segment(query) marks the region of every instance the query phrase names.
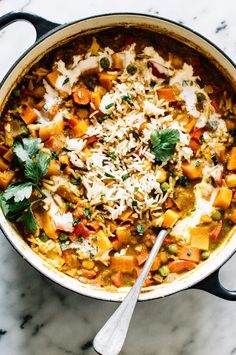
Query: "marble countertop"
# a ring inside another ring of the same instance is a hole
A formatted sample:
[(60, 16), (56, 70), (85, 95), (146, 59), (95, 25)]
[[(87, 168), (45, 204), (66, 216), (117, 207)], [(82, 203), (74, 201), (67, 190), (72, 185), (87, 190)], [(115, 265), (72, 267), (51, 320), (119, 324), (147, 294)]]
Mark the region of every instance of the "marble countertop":
[[(19, 256), (4, 237), (0, 234), (0, 355), (70, 355), (95, 354), (92, 348), (92, 340), (97, 331), (118, 305), (102, 302), (77, 295), (56, 286), (39, 274)], [(122, 354), (129, 355), (225, 355), (236, 354), (236, 304), (225, 301), (201, 291), (189, 290), (164, 299), (138, 304), (136, 309)], [(236, 58), (236, 42), (235, 1), (205, 0), (192, 1), (186, 0), (166, 0), (161, 2), (157, 0), (121, 0), (117, 1), (103, 0), (0, 0), (0, 16), (10, 11), (17, 10), (32, 12), (59, 23), (63, 23), (92, 15), (108, 12), (130, 11), (147, 13), (172, 19), (181, 23), (208, 37), (230, 56), (235, 62)], [(13, 24), (0, 32), (0, 79), (20, 54), (34, 41), (35, 33), (31, 25), (22, 22)], [(223, 283), (227, 288), (236, 289), (236, 255), (222, 268), (221, 277)]]

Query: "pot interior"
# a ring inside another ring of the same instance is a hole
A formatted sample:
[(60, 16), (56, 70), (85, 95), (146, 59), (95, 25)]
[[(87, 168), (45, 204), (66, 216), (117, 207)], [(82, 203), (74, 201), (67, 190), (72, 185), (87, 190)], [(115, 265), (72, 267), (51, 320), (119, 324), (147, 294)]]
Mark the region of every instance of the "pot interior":
[[(22, 57), (4, 79), (0, 92), (1, 111), (12, 89), (15, 85), (21, 79), (31, 66), (52, 49), (69, 41), (80, 34), (90, 34), (105, 29), (116, 26), (132, 27), (146, 29), (163, 34), (168, 35), (192, 47), (211, 60), (217, 67), (228, 79), (235, 89), (236, 83), (234, 79), (236, 73), (236, 69), (227, 57), (205, 39), (180, 25), (170, 22), (166, 20), (144, 15), (126, 14), (112, 14), (87, 19), (67, 25), (54, 31), (51, 35), (42, 39), (26, 53)], [(9, 240), (22, 256), (39, 271), (57, 283), (80, 294), (104, 300), (121, 301), (127, 292), (127, 288), (123, 288), (116, 292), (110, 292), (80, 283), (80, 282), (58, 271), (52, 267), (45, 261), (35, 254), (19, 235), (13, 225), (6, 220), (1, 210), (0, 213), (0, 222), (2, 229)], [(217, 269), (220, 266), (231, 256), (236, 249), (236, 243), (235, 232), (234, 229), (208, 260), (195, 269), (180, 277), (172, 283), (149, 287), (144, 289), (140, 296), (140, 300), (147, 300), (166, 296), (187, 288), (195, 284)]]

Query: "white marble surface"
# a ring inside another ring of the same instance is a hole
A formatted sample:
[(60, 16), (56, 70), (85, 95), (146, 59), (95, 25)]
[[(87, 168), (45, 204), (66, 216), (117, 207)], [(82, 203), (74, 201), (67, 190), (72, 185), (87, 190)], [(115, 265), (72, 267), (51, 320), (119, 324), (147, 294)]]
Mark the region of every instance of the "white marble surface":
[[(6, 239), (0, 234), (0, 355), (60, 355), (69, 354), (73, 355), (92, 354), (91, 341), (97, 331), (115, 308), (116, 304), (106, 303), (82, 297), (55, 286), (45, 279), (22, 259), (13, 249)], [(225, 355), (236, 354), (236, 304), (222, 300), (201, 291), (191, 290), (161, 300), (138, 304), (122, 354), (129, 355)], [(196, 1), (182, 0), (167, 0), (163, 1), (153, 0), (120, 0), (116, 2), (109, 0), (0, 0), (0, 15), (13, 10), (29, 11), (38, 14), (55, 22), (62, 23), (88, 16), (108, 12), (128, 11), (149, 13), (179, 21), (208, 37), (226, 52), (232, 59), (236, 61), (236, 9), (234, 0), (200, 0)], [(25, 23), (16, 23), (0, 32), (0, 77), (2, 77), (13, 62), (34, 40), (35, 34), (30, 25)], [(236, 256), (222, 269), (222, 278), (224, 285), (236, 289)]]

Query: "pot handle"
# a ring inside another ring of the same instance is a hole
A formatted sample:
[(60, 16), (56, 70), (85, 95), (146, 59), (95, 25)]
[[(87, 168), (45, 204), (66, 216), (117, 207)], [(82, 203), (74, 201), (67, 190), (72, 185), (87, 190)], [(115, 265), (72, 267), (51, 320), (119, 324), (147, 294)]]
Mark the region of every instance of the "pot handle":
[(231, 301), (236, 301), (236, 291), (232, 291), (225, 288), (221, 283), (219, 278), (219, 274), (220, 268), (214, 272), (209, 276), (202, 281), (192, 287), (193, 288), (202, 290), (212, 294), (223, 299)]
[(47, 20), (39, 16), (33, 14), (22, 12), (10, 12), (0, 17), (0, 29), (2, 29), (8, 25), (16, 21), (20, 20), (24, 20), (30, 22), (34, 27), (36, 31), (36, 41), (41, 37), (46, 34), (50, 31), (57, 27), (61, 25)]

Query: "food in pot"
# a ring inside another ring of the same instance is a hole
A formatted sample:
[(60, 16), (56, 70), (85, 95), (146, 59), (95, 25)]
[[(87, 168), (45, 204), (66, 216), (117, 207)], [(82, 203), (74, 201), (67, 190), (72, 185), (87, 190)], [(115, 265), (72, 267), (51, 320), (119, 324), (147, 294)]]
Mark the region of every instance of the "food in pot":
[(193, 269), (210, 257), (236, 222), (236, 107), (232, 89), (215, 67), (193, 50), (163, 35), (139, 30), (126, 30), (118, 28), (86, 36), (82, 36), (63, 46), (52, 51), (32, 67), (11, 93), (1, 117), (0, 130), (0, 169), (1, 205), (5, 217), (14, 223), (24, 239), (37, 254), (59, 270), (84, 283), (103, 287), (110, 290), (134, 284), (148, 256), (160, 228), (170, 228), (170, 232), (156, 258), (145, 282), (145, 286), (174, 281), (178, 276)]

